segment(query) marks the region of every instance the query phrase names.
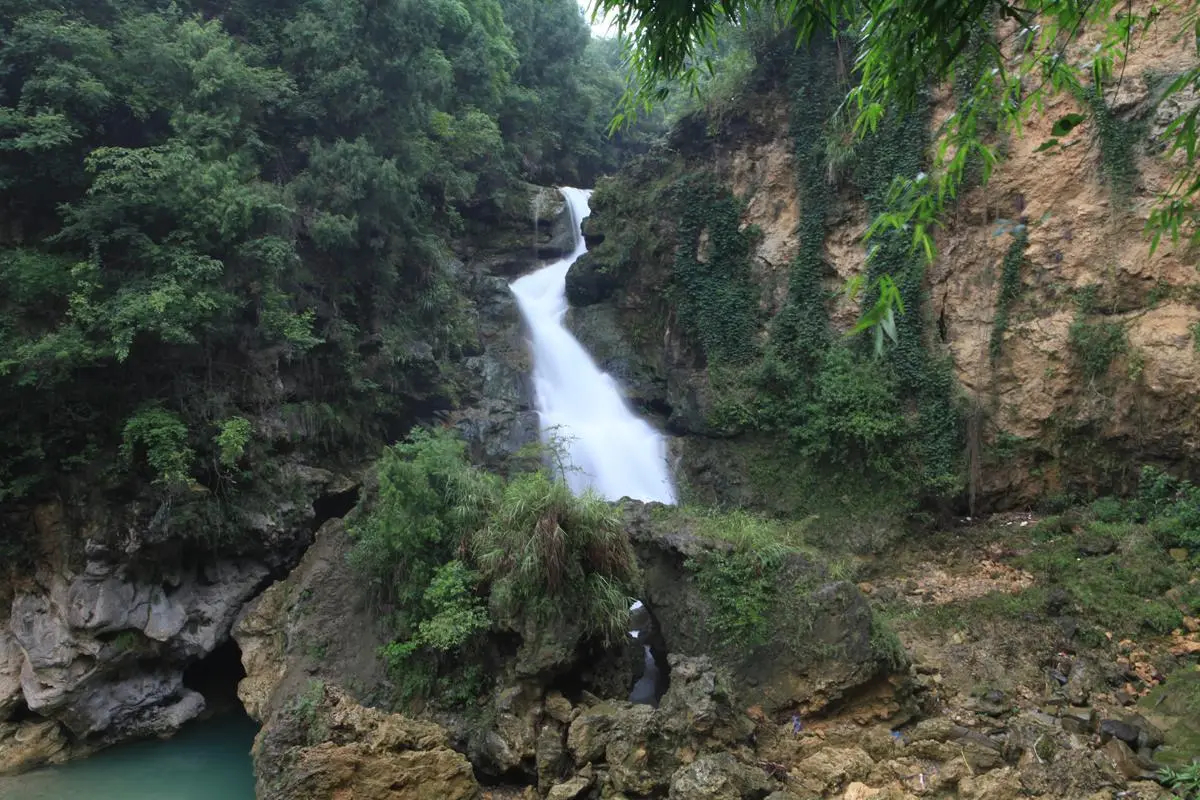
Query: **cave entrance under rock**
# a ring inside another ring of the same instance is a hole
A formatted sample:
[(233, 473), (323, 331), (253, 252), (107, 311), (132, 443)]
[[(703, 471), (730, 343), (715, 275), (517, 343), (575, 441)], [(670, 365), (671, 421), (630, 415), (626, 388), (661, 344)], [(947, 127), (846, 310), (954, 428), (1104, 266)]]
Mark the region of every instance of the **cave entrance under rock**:
[(669, 666), (667, 662), (667, 651), (656, 621), (650, 609), (640, 600), (636, 600), (630, 607), (631, 629), (629, 633), (634, 643), (641, 646), (642, 661), (641, 670), (635, 670), (636, 679), (631, 689), (628, 699), (631, 703), (657, 706), (669, 686)]
[(206, 713), (220, 713), (230, 711), (242, 711), (242, 706), (237, 695), (237, 686), (246, 675), (241, 660), (241, 650), (231, 636), (210, 653), (185, 669), (183, 677), (184, 686), (203, 695), (206, 702)]
[(313, 517), (312, 528), (314, 532), (331, 519), (345, 517), (357, 504), (360, 494), (360, 488), (356, 485), (344, 490), (325, 493), (313, 500)]

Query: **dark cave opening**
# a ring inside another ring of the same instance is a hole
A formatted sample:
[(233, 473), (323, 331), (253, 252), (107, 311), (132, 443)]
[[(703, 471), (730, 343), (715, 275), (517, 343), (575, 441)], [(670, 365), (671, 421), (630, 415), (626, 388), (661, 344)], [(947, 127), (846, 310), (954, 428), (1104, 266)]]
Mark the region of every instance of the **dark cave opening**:
[(313, 502), (313, 527), (314, 531), (330, 519), (341, 518), (347, 515), (355, 506), (359, 500), (360, 490), (357, 485), (343, 491), (324, 494), (316, 498)]
[(247, 675), (241, 663), (241, 650), (232, 638), (228, 638), (209, 654), (186, 668), (183, 677), (184, 686), (203, 695), (206, 702), (206, 713), (219, 713), (232, 710), (241, 710), (242, 706), (237, 695), (237, 684)]
[[(10, 723), (37, 722), (43, 721), (45, 718), (30, 709), (26, 702), (22, 699), (10, 712), (6, 721)], [(1, 716), (0, 720), (4, 720)]]

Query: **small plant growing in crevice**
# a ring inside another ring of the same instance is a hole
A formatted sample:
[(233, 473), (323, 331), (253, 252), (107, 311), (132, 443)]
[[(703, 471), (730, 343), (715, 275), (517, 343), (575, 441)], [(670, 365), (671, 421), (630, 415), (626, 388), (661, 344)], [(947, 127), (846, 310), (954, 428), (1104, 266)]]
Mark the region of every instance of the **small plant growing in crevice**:
[(1068, 343), (1075, 355), (1085, 378), (1092, 381), (1102, 377), (1107, 373), (1112, 362), (1116, 357), (1127, 352), (1128, 344), (1125, 328), (1121, 323), (1092, 321), (1079, 314), (1068, 330)]
[(1200, 760), (1195, 760), (1189, 765), (1178, 769), (1167, 767), (1158, 772), (1160, 781), (1174, 792), (1178, 793), (1182, 800), (1195, 800), (1200, 797)]

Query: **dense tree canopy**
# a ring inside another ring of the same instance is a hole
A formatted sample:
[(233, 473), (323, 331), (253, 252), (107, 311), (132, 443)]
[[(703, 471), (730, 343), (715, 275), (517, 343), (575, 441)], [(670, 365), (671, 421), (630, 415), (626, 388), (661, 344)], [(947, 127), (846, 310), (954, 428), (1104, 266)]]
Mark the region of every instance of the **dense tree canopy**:
[(605, 133), (624, 84), (612, 43), (594, 43), (575, 0), (240, 0), (220, 5), (194, 0), (166, 5), (138, 0), (0, 0), (0, 347), (0, 505), (49, 491), (52, 478), (83, 470), (95, 489), (119, 487), (136, 474), (168, 491), (189, 485), (195, 494), (232, 498), (259, 465), (250, 456), (263, 432), (245, 418), (276, 418), (282, 429), (329, 448), (408, 428), (428, 393), (442, 390), (444, 361), (471, 339), (470, 318), (448, 270), (449, 247), (472, 203), (524, 180), (586, 184), (615, 164), (635, 133), (613, 141)]

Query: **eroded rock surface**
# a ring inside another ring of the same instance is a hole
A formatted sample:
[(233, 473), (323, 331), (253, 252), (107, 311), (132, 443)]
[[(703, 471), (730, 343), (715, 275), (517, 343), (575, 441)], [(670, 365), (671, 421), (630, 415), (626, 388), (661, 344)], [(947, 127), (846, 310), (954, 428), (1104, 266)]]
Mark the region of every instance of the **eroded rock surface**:
[[(246, 560), (221, 562), (172, 576), (170, 583), (148, 583), (124, 574), (118, 565), (90, 561), (83, 574), (68, 579), (55, 577), (46, 592), (17, 592), (8, 626), (24, 657), (21, 668), (22, 697), (31, 712), (63, 723), (75, 737), (101, 736), (113, 740), (169, 732), (204, 710), (204, 698), (183, 686), (184, 666), (213, 650), (227, 636), (237, 613), (268, 574), (263, 564)], [(149, 669), (141, 666), (151, 659), (156, 665)]]
[[(1055, 97), (1012, 138), (988, 185), (965, 192), (947, 213), (937, 237), (938, 259), (927, 272), (928, 317), (937, 322), (937, 337), (953, 362), (956, 380), (979, 415), (976, 446), (984, 453), (973, 486), (979, 510), (1013, 508), (1065, 489), (1128, 491), (1136, 478), (1135, 461), (1165, 462), (1194, 473), (1194, 456), (1200, 446), (1200, 353), (1195, 344), (1200, 315), (1194, 259), (1186, 248), (1165, 241), (1154, 254), (1144, 225), (1156, 199), (1178, 174), (1178, 160), (1164, 155), (1163, 130), (1199, 102), (1195, 92), (1184, 90), (1158, 106), (1162, 85), (1154, 76), (1179, 74), (1196, 63), (1195, 51), (1173, 32), (1187, 26), (1173, 8), (1137, 41), (1107, 99), (1122, 136), (1131, 135), (1132, 186), (1113, 187), (1100, 152), (1098, 122), (1071, 96)], [(610, 372), (626, 381), (632, 398), (665, 415), (667, 427), (682, 438), (675, 446), (681, 480), (703, 501), (791, 511), (768, 487), (752, 485), (756, 441), (725, 439), (712, 423), (713, 397), (704, 357), (685, 330), (672, 297), (677, 217), (665, 201), (647, 206), (631, 195), (680, 178), (709, 175), (741, 200), (740, 226), (758, 231), (750, 257), (751, 290), (757, 294), (761, 341), (771, 336), (771, 321), (785, 299), (802, 205), (791, 138), (788, 91), (779, 87), (750, 97), (739, 106), (735, 122), (712, 136), (699, 120), (678, 132), (671, 148), (626, 167), (618, 196), (598, 201), (589, 220), (589, 234), (597, 243), (621, 236), (622, 248), (589, 254), (568, 273), (568, 288), (581, 307), (570, 312), (574, 331)], [(834, 178), (824, 250), (829, 319), (836, 330), (849, 330), (862, 309), (839, 289), (865, 269), (868, 213), (856, 189)], [(1078, 322), (1116, 326), (1121, 340), (1100, 375), (1088, 375), (1072, 332)], [(1005, 326), (998, 326), (1002, 265), (1019, 229), (1027, 238)], [(1076, 111), (1088, 117), (1054, 149), (1043, 149), (1057, 120)], [(931, 125), (939, 126), (956, 108), (952, 90), (935, 91)], [(1085, 291), (1093, 297), (1092, 309), (1081, 313)], [(1084, 33), (1082, 46), (1098, 41), (1094, 31)]]
[(383, 800), (473, 800), (481, 792), (468, 760), (450, 747), (447, 732), (435, 724), (367, 708), (355, 703), (347, 694), (333, 687), (322, 687), (305, 695), (305, 702), (278, 709), (255, 743), (258, 778), (257, 795), (260, 800)]

